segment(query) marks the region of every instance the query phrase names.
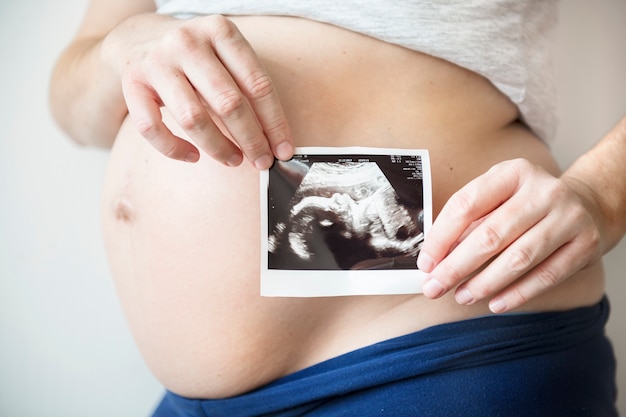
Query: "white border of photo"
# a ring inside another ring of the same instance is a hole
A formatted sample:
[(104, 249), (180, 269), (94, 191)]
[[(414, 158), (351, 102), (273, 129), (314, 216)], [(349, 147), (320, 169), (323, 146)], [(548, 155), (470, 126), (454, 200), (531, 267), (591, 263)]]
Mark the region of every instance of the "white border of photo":
[[(268, 225), (268, 202), (269, 170), (261, 171), (260, 180), (261, 239), (261, 295), (271, 297), (320, 297), (333, 296), (411, 294), (421, 293), (425, 273), (416, 269), (339, 270), (292, 270), (268, 268), (268, 240), (269, 236)], [(362, 147), (301, 147), (295, 149), (295, 155), (347, 155), (360, 156), (375, 155), (420, 156), (422, 161), (423, 219), (424, 236), (426, 236), (432, 224), (432, 186), (429, 154), (427, 150), (419, 149), (374, 148)]]

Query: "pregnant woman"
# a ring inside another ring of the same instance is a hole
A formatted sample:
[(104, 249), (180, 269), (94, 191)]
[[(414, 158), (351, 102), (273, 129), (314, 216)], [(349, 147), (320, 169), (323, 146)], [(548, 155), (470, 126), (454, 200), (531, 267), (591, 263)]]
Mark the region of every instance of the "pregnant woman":
[[(556, 1), (479, 0), (468, 2), (284, 1), (92, 0), (76, 37), (60, 57), (52, 76), (51, 107), (58, 122), (77, 143), (112, 148), (103, 194), (102, 221), (110, 265), (127, 320), (146, 363), (167, 391), (154, 416), (350, 415), (547, 416), (615, 416), (614, 357), (603, 331), (608, 315), (601, 258), (626, 232), (626, 119), (562, 174), (547, 146), (555, 125), (548, 45), (558, 9)], [(295, 146), (359, 146), (429, 150), (431, 159), (434, 223), (421, 248), (417, 266), (428, 274), (423, 294), (311, 298), (266, 298), (260, 296), (259, 171), (291, 157)]]

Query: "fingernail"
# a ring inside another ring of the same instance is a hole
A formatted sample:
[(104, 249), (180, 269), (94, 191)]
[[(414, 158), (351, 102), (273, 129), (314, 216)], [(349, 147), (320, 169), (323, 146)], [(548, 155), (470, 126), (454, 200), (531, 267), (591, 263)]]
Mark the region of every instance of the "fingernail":
[(427, 297), (434, 298), (440, 297), (445, 291), (445, 289), (441, 283), (435, 279), (428, 279), (423, 285), (423, 292)]
[(474, 299), (472, 294), (468, 289), (464, 288), (458, 290), (455, 296), (456, 302), (463, 305), (467, 305), (472, 303)]
[(257, 169), (262, 170), (270, 168), (274, 161), (273, 157), (269, 155), (263, 155), (254, 161), (254, 164)]
[(276, 146), (276, 156), (281, 160), (289, 160), (293, 155), (293, 148), (292, 146), (289, 142), (285, 141), (286, 142), (282, 142)]
[(434, 262), (432, 258), (427, 254), (424, 252), (420, 252), (418, 256), (417, 262), (417, 266), (419, 270), (421, 270), (425, 272), (431, 272), (434, 266)]
[(489, 303), (489, 307), (492, 312), (495, 313), (501, 313), (507, 310), (507, 306), (506, 302), (502, 299), (494, 299)]

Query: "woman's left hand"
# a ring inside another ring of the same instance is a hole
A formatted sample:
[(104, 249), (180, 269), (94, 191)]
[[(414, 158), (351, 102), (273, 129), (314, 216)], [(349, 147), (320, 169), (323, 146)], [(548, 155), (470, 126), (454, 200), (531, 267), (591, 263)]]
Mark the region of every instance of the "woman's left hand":
[(455, 297), (458, 303), (468, 305), (491, 297), (489, 307), (495, 314), (512, 310), (560, 283), (578, 271), (598, 260), (603, 253), (601, 216), (591, 190), (583, 183), (568, 177), (556, 178), (541, 168), (525, 160), (519, 159), (500, 163), (469, 183), (451, 197), (442, 209), (427, 236), (418, 259), (418, 268), (428, 274), (422, 290), (428, 298), (438, 298), (457, 286)]

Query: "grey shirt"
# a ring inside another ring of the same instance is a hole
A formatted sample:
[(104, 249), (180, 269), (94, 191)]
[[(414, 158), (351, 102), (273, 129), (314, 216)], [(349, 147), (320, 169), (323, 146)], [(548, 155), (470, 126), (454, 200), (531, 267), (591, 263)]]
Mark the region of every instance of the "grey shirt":
[(297, 1), (289, 0), (156, 0), (159, 13), (174, 15), (181, 18), (207, 14), (242, 15), (276, 15), (295, 16), (328, 23), (446, 60), (484, 76), (519, 108), (523, 121), (543, 140), (548, 141), (554, 136), (556, 121), (556, 100), (551, 63), (551, 44), (558, 13), (558, 0), (474, 0), (458, 1), (444, 0), (436, 1), (408, 0), (392, 1), (336, 0)]

